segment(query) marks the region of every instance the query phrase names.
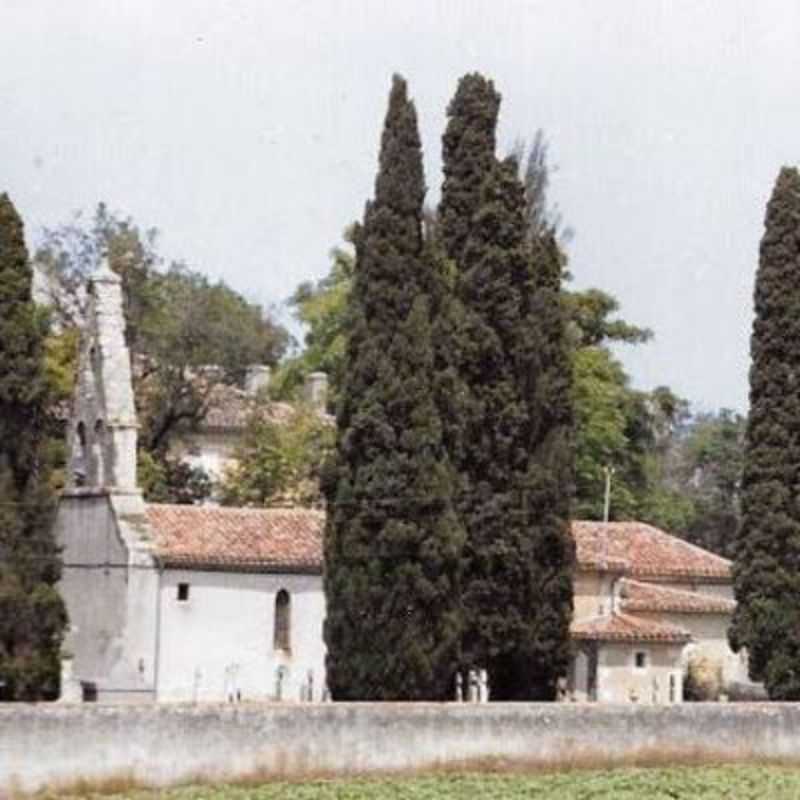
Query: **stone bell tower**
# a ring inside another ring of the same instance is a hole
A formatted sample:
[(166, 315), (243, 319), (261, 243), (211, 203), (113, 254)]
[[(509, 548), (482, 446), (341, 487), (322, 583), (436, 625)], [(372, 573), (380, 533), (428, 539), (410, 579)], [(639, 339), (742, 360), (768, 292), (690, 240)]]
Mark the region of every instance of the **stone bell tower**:
[(132, 384), (130, 354), (126, 343), (121, 280), (104, 261), (88, 281), (86, 323), (81, 339), (78, 380), (69, 432), (70, 457), (68, 488), (82, 487), (130, 492), (137, 489), (136, 463), (137, 425)]

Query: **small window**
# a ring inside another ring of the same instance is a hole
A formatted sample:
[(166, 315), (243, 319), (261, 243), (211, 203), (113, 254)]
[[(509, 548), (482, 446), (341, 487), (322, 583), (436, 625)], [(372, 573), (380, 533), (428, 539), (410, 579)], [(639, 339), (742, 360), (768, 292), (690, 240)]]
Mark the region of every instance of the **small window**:
[(82, 696), (82, 702), (97, 702), (98, 698), (98, 693), (96, 684), (92, 682), (81, 682)]
[(643, 669), (647, 667), (647, 653), (644, 651), (637, 651), (635, 654), (635, 667), (638, 669)]
[(675, 674), (669, 674), (669, 703), (675, 703), (677, 698), (677, 683)]
[(290, 598), (289, 594), (285, 589), (281, 589), (276, 595), (275, 606), (274, 635), (274, 649), (290, 652)]
[(190, 588), (190, 584), (182, 582), (177, 584), (177, 600), (180, 602), (187, 602), (189, 599)]

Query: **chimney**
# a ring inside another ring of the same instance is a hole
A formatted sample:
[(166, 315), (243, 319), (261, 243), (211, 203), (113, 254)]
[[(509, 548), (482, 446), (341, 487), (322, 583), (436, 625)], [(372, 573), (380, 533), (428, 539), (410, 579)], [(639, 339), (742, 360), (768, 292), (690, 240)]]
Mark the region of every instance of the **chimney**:
[(317, 411), (324, 412), (326, 408), (327, 401), (328, 377), (326, 373), (322, 372), (313, 372), (306, 377), (305, 384), (305, 401)]
[(270, 367), (266, 365), (249, 365), (246, 370), (245, 381), (245, 390), (247, 394), (254, 395), (269, 386), (270, 378)]

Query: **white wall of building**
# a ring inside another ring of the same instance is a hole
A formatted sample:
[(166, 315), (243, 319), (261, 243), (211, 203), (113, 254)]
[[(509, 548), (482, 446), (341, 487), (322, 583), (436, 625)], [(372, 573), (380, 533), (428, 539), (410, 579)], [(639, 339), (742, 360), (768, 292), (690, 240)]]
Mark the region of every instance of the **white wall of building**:
[[(681, 703), (683, 678), (681, 658), (683, 645), (654, 643), (618, 643), (604, 642), (599, 645), (598, 660), (598, 701), (608, 703), (628, 703), (633, 702), (645, 705), (659, 705)], [(643, 666), (637, 666), (637, 654), (643, 654)]]
[[(160, 619), (157, 695), (161, 701), (223, 701), (238, 694), (242, 700), (278, 699), (278, 670), (282, 667), (281, 699), (291, 701), (308, 699), (309, 674), (313, 684), (311, 693), (314, 700), (323, 699), (325, 652), (322, 635), (325, 606), (321, 575), (309, 575), (241, 573), (167, 569), (162, 575), (159, 595)], [(276, 651), (274, 644), (275, 609), (276, 597), (281, 588), (290, 595), (290, 652)], [(178, 600), (178, 586), (188, 584), (189, 596), (187, 601)]]

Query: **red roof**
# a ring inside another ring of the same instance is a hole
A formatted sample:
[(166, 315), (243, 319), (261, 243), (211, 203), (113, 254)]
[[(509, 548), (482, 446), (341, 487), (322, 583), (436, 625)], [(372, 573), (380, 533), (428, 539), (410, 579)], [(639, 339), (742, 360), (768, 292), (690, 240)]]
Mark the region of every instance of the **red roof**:
[[(149, 504), (148, 514), (155, 533), (157, 548), (165, 564), (201, 564), (207, 566), (244, 566), (322, 570), (322, 531), (325, 512), (301, 508), (260, 509), (202, 506)], [(599, 523), (593, 522), (573, 522), (572, 531), (576, 541), (578, 566), (583, 569), (600, 569), (604, 560), (608, 569), (613, 565), (631, 576), (730, 579), (730, 562), (648, 525), (632, 522)], [(639, 589), (634, 584), (631, 589), (635, 594), (628, 602), (656, 605), (658, 610), (670, 603), (685, 609), (698, 603), (687, 592), (671, 593), (666, 589), (651, 587)], [(707, 598), (704, 606), (722, 612), (725, 601)], [(603, 534), (607, 535), (607, 544), (603, 543)]]
[(147, 514), (154, 531), (157, 554), (164, 564), (173, 567), (221, 568), (320, 573), (322, 568), (322, 534), (324, 513), (308, 509), (260, 509), (183, 505), (147, 504)]
[(625, 613), (614, 613), (609, 615), (574, 621), (569, 629), (573, 639), (582, 640), (607, 641), (640, 642), (684, 643), (690, 640), (691, 634), (683, 628), (666, 623), (642, 619)]
[(572, 530), (576, 545), (578, 567), (585, 569), (617, 569), (634, 576), (730, 579), (731, 562), (647, 524), (638, 522), (613, 522), (573, 521)]
[(294, 413), (294, 409), (289, 403), (275, 402), (263, 403), (254, 395), (229, 384), (218, 383), (211, 389), (208, 401), (206, 414), (200, 424), (200, 429), (207, 431), (242, 431), (257, 408), (267, 422), (286, 423)]
[(732, 614), (735, 608), (735, 601), (711, 595), (668, 588), (654, 584), (650, 584), (624, 578), (620, 583), (620, 596), (622, 608), (626, 611), (655, 612), (700, 613)]

